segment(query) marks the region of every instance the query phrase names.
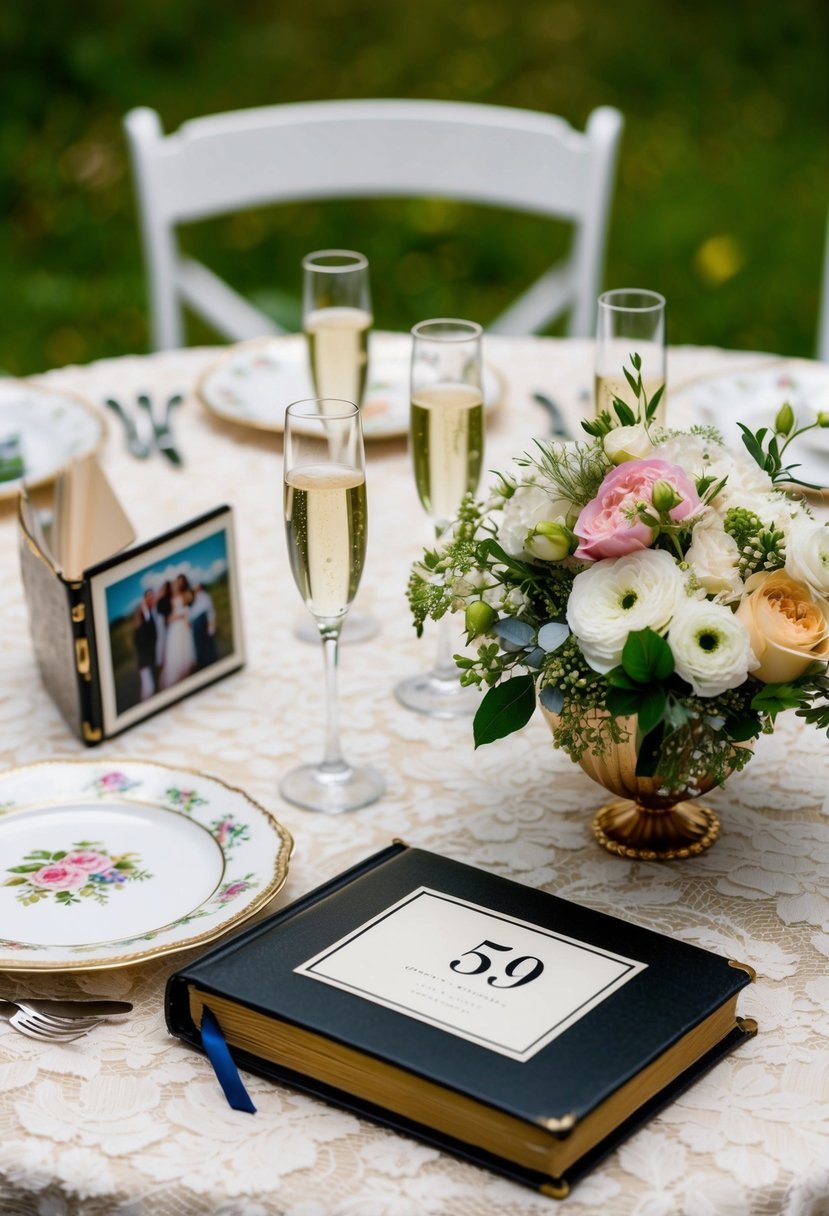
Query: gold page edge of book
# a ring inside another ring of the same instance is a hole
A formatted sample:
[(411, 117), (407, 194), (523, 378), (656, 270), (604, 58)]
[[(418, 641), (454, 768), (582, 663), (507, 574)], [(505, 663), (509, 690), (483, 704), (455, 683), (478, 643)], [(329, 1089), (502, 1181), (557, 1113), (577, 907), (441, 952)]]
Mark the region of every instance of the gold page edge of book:
[[(203, 1006), (207, 1004), (218, 1020), (228, 1044), (251, 1055), (309, 1077), (451, 1137), (559, 1181), (567, 1170), (643, 1105), (711, 1050), (738, 1025), (736, 1017), (737, 992), (577, 1123), (565, 1138), (556, 1137), (540, 1122), (527, 1121), (317, 1033), (192, 986), (188, 985), (190, 1014), (195, 1025), (200, 1028)], [(281, 1035), (281, 1045), (274, 1046), (274, 1031)]]

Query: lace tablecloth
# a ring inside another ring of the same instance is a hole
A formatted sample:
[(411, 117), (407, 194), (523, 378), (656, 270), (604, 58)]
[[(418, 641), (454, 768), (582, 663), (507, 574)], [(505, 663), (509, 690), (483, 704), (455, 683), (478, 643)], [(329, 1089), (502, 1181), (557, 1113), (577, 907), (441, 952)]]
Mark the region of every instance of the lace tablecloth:
[[(656, 1117), (574, 1189), (563, 1210), (572, 1216), (773, 1216), (824, 1216), (829, 1210), (829, 753), (824, 738), (791, 719), (759, 743), (751, 765), (708, 799), (723, 819), (720, 842), (698, 860), (665, 864), (625, 862), (602, 852), (592, 841), (589, 822), (604, 793), (554, 748), (540, 718), (507, 740), (474, 753), (469, 722), (436, 722), (402, 709), (392, 694), (397, 679), (432, 662), (434, 635), (415, 640), (404, 595), (409, 563), (429, 538), (402, 440), (371, 443), (368, 450), (369, 554), (357, 606), (381, 618), (382, 630), (373, 641), (341, 650), (340, 687), (345, 752), (385, 771), (389, 791), (377, 805), (338, 818), (302, 812), (279, 800), (279, 776), (301, 759), (315, 758), (322, 738), (321, 656), (292, 633), (303, 611), (287, 566), (281, 519), (281, 442), (279, 437), (217, 421), (192, 395), (194, 383), (218, 352), (199, 349), (63, 369), (42, 379), (93, 399), (181, 389), (188, 394), (176, 420), (185, 466), (131, 459), (113, 423), (102, 462), (140, 536), (151, 536), (224, 500), (236, 508), (248, 664), (242, 672), (176, 705), (100, 749), (88, 751), (75, 741), (40, 683), (29, 640), (19, 573), (14, 509), (0, 513), (3, 649), (0, 756), (4, 768), (57, 756), (101, 760), (152, 758), (204, 771), (248, 791), (292, 832), (297, 848), (278, 907), (397, 837), (754, 964), (759, 979), (740, 995), (740, 1011), (757, 1018), (761, 1033)], [(45, 1216), (267, 1216), (388, 1216), (550, 1213), (552, 1201), (428, 1147), (262, 1079), (250, 1077), (257, 1117), (229, 1111), (205, 1059), (167, 1035), (161, 1008), (165, 979), (187, 956), (180, 955), (121, 970), (60, 976), (0, 976), (2, 991), (120, 997), (135, 1002), (132, 1019), (62, 1047), (30, 1041), (0, 1022), (0, 1211)], [(548, 426), (531, 390), (546, 389), (574, 420), (584, 407), (592, 381), (591, 346), (585, 342), (492, 338), (485, 357), (504, 374), (507, 395), (489, 423), (487, 468), (501, 467)], [(760, 364), (770, 357), (681, 347), (670, 352), (669, 383)]]

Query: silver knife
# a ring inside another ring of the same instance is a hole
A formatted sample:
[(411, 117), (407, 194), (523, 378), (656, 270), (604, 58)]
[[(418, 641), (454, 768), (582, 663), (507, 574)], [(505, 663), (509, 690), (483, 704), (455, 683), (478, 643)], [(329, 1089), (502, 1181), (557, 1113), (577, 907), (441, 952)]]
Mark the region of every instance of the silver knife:
[[(133, 1006), (130, 1002), (111, 1000), (68, 1000), (29, 998), (21, 998), (21, 1003), (37, 1011), (63, 1018), (78, 1018), (99, 1017), (106, 1018), (123, 1017), (132, 1011)], [(19, 1010), (20, 1006), (16, 1001), (0, 999), (0, 1016), (9, 1017)]]

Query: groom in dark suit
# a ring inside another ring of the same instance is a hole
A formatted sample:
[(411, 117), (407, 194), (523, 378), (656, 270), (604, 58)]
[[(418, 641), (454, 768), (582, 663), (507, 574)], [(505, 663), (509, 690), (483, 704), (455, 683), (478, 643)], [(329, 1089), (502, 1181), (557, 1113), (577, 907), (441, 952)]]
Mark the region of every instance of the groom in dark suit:
[(158, 634), (154, 611), (155, 605), (155, 593), (149, 588), (144, 594), (137, 613), (134, 634), (135, 645), (140, 679), (140, 699), (145, 700), (156, 692), (155, 667), (156, 644)]

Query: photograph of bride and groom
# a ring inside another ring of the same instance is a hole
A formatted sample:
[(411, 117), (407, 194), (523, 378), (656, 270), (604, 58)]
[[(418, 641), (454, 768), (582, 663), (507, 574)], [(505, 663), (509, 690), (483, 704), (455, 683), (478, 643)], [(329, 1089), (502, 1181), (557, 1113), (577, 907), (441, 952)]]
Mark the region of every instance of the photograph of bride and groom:
[(156, 551), (154, 561), (106, 588), (107, 611), (116, 711), (119, 715), (135, 706), (159, 698), (159, 706), (213, 679), (216, 665), (236, 652), (233, 623), (232, 592), (226, 535), (223, 530), (162, 558)]

